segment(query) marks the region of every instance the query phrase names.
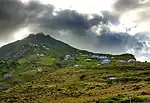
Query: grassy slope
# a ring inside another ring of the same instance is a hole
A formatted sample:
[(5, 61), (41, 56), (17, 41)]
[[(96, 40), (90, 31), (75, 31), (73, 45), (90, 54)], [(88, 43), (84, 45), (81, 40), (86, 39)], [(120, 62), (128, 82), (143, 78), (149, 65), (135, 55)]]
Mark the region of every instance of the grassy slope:
[[(23, 73), (22, 77), (25, 77), (25, 73), (27, 73), (28, 74), (25, 79), (29, 78), (30, 80), (24, 84), (20, 85), (17, 85), (11, 89), (8, 90), (0, 93), (0, 102), (3, 103), (14, 102), (21, 103), (25, 102), (34, 103), (100, 103), (98, 102), (112, 103), (114, 100), (114, 103), (121, 103), (121, 101), (124, 101), (124, 103), (128, 103), (130, 101), (128, 100), (137, 101), (150, 101), (150, 81), (149, 83), (150, 75), (150, 70), (149, 68), (150, 64), (148, 63), (138, 63), (134, 64), (130, 63), (125, 64), (119, 63), (120, 64), (114, 63), (110, 65), (93, 66), (93, 64), (79, 68), (74, 68), (68, 67), (56, 69), (50, 69), (54, 67), (52, 67), (44, 65), (45, 66), (39, 66), (37, 67), (44, 71), (28, 71)], [(114, 80), (110, 80), (105, 77), (108, 76), (113, 76), (118, 78)], [(32, 70), (32, 66), (31, 69), (29, 70)]]

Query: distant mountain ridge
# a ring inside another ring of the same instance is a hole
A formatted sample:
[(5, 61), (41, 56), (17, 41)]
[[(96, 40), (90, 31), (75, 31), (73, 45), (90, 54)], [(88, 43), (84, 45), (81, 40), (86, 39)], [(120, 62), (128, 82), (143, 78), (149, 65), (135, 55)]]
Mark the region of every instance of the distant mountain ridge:
[(52, 54), (58, 57), (65, 56), (63, 55), (70, 54), (74, 54), (72, 55), (81, 54), (90, 54), (101, 55), (110, 56), (108, 57), (114, 56), (119, 59), (131, 59), (129, 58), (135, 59), (134, 55), (130, 54), (115, 55), (109, 54), (102, 54), (89, 52), (84, 50), (80, 50), (73, 47), (61, 41), (55, 39), (49, 35), (44, 35), (44, 33), (38, 33), (36, 34), (31, 34), (27, 37), (21, 40), (19, 40), (15, 42), (5, 45), (0, 48), (0, 59), (5, 60), (19, 59), (30, 55), (39, 55), (48, 54)]

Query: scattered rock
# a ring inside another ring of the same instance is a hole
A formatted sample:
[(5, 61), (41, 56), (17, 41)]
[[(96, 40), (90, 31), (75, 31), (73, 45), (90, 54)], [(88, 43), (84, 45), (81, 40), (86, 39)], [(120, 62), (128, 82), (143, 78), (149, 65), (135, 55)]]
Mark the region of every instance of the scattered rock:
[(150, 92), (142, 92), (141, 95), (150, 95)]
[(80, 78), (81, 79), (85, 78), (85, 75), (81, 75)]
[(11, 73), (8, 73), (4, 74), (4, 79), (7, 80), (11, 79), (12, 78), (12, 74)]

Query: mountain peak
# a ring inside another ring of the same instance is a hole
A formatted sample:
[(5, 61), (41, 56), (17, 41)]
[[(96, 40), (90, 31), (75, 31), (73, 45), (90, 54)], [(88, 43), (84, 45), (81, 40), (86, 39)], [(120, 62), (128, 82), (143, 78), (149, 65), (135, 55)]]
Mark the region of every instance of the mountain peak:
[[(49, 35), (45, 35), (45, 34), (41, 32), (42, 33), (32, 34), (31, 34), (27, 37), (23, 39), (9, 44), (4, 46), (1, 48), (0, 49), (0, 58), (3, 59), (14, 59), (14, 57), (18, 57), (16, 58), (18, 59), (25, 56), (30, 55), (36, 55), (37, 51), (38, 53), (42, 51), (42, 52), (49, 53), (50, 51), (48, 51), (42, 48), (42, 46), (43, 46), (50, 49), (51, 51), (53, 53), (57, 55), (63, 55), (67, 52), (74, 52), (78, 49), (76, 49), (70, 46), (69, 45), (55, 39)], [(35, 48), (32, 46), (30, 45), (37, 45), (37, 48)]]
[(39, 32), (41, 33), (31, 34), (27, 37), (25, 38), (40, 38), (38, 39), (47, 38), (53, 38), (49, 35), (45, 35), (43, 32)]
[(58, 43), (58, 41), (49, 35), (45, 35), (43, 32), (39, 32), (41, 33), (31, 34), (27, 37), (22, 40), (25, 41), (28, 43), (39, 44), (44, 44), (42, 43), (46, 44), (45, 43), (48, 45), (50, 44), (48, 43), (55, 44), (57, 41)]

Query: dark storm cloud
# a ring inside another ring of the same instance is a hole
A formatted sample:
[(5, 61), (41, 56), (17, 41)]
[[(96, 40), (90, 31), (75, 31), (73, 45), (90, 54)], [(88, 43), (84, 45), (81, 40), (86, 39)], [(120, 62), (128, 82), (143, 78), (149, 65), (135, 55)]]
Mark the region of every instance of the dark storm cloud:
[[(115, 25), (119, 23), (119, 16), (112, 12), (104, 11), (102, 13), (103, 17), (97, 14), (91, 14), (92, 18), (89, 18), (89, 14), (83, 14), (76, 12), (78, 11), (70, 10), (64, 10), (56, 11), (53, 5), (45, 5), (38, 2), (30, 2), (26, 4), (24, 4), (21, 2), (17, 0), (0, 0), (0, 40), (6, 41), (6, 39), (11, 37), (14, 31), (15, 32), (16, 31), (20, 28), (28, 26), (30, 27), (29, 29), (33, 32), (44, 32), (67, 42), (78, 47), (98, 52), (117, 53), (125, 52), (130, 49), (132, 48), (136, 51), (141, 51), (144, 47), (145, 46), (144, 37), (148, 38), (145, 34), (132, 36), (128, 34), (124, 33), (119, 33), (105, 32), (108, 31), (98, 33), (94, 31), (93, 32), (93, 28), (99, 29), (100, 28), (106, 28), (110, 29), (107, 26), (108, 22), (110, 22)], [(122, 5), (125, 3), (121, 3), (118, 1), (120, 3), (116, 3), (116, 9), (118, 9), (122, 11), (124, 11), (122, 7), (117, 5)], [(132, 3), (127, 0), (126, 6), (124, 5), (124, 7), (128, 6), (128, 3)], [(136, 2), (132, 4), (136, 5)], [(130, 6), (126, 8), (131, 8)], [(104, 26), (102, 25), (105, 24)]]
[(53, 15), (52, 14), (54, 10), (54, 6), (52, 5), (44, 5), (39, 2), (34, 1), (30, 1), (29, 3), (25, 5), (26, 9), (26, 10), (28, 13), (28, 18), (27, 22), (28, 24), (32, 24), (33, 22), (33, 24), (38, 22), (39, 18), (46, 18), (44, 19), (51, 18)]
[(100, 23), (101, 22), (105, 24), (106, 23), (110, 20), (110, 22), (114, 23), (118, 23), (117, 18), (110, 13), (106, 11), (102, 12), (102, 13), (104, 17), (103, 19), (102, 16), (95, 14), (91, 14), (92, 18), (89, 19), (87, 14), (81, 14), (77, 12), (74, 10), (65, 10), (57, 11), (56, 14), (58, 15), (53, 15), (55, 7), (51, 5), (45, 5), (38, 2), (33, 1), (26, 4), (23, 4), (21, 1), (17, 0), (1, 0), (0, 3), (0, 22), (1, 20), (0, 27), (0, 33), (1, 31), (0, 37), (4, 39), (5, 41), (5, 39), (13, 34), (13, 32), (17, 31), (18, 29), (26, 26), (30, 26), (30, 28), (32, 31), (45, 30), (47, 29), (52, 30), (69, 30), (76, 33), (77, 34), (85, 34), (87, 29), (88, 31), (91, 27), (99, 25)]
[(7, 36), (10, 36), (13, 31), (14, 33), (14, 31), (22, 26), (22, 23), (24, 23), (26, 19), (27, 16), (25, 11), (24, 6), (20, 1), (16, 0), (0, 0), (0, 37), (2, 41), (5, 37), (6, 40)]
[(49, 12), (53, 10), (53, 6), (51, 5), (45, 5), (38, 3), (40, 2), (34, 2), (34, 1), (27, 3), (29, 4), (24, 4), (19, 0), (0, 0), (0, 36), (1, 42), (6, 42), (10, 41), (14, 33), (20, 29), (25, 27), (29, 26), (29, 22), (33, 22), (39, 15), (40, 14), (46, 10), (49, 10)]
[(128, 10), (130, 10), (136, 8), (140, 6), (139, 1), (140, 0), (117, 0), (117, 1), (114, 6), (116, 10), (120, 12), (124, 12)]
[[(150, 8), (150, 0), (118, 0), (114, 3), (113, 8), (114, 6), (114, 12), (112, 12), (118, 14), (119, 18), (120, 17), (125, 14), (133, 15), (134, 17), (136, 14), (136, 18), (134, 19), (135, 18), (131, 18), (135, 20), (132, 21), (134, 21), (138, 24), (143, 23), (147, 23), (148, 25), (150, 18), (150, 14), (149, 16)], [(130, 20), (130, 17), (129, 18)]]
[(72, 30), (70, 31), (75, 32), (84, 33), (86, 29), (87, 30), (91, 28), (91, 27), (99, 25), (99, 24), (102, 20), (102, 17), (98, 15), (93, 15), (93, 18), (92, 19), (88, 19), (88, 15), (84, 14), (80, 14), (73, 10), (64, 10), (57, 12), (56, 16), (49, 15), (48, 16), (49, 12), (45, 12), (41, 17), (36, 19), (35, 24), (40, 28), (44, 28), (58, 30)]
[(115, 4), (114, 3), (114, 8), (116, 11), (117, 12), (121, 14), (122, 13), (136, 9), (141, 8), (149, 7), (150, 5), (150, 0), (117, 0)]
[(97, 44), (99, 44), (99, 48), (104, 48), (100, 51), (106, 52), (110, 51), (114, 53), (125, 52), (131, 49), (132, 49), (136, 52), (141, 52), (146, 45), (146, 41), (149, 41), (150, 40), (148, 36), (146, 34), (142, 34), (130, 35), (126, 33), (119, 33), (108, 32), (104, 33), (99, 36), (97, 36), (98, 42)]
[(105, 23), (110, 22), (115, 25), (119, 24), (119, 16), (116, 14), (112, 12), (107, 11), (103, 11), (101, 12), (104, 17), (103, 20), (103, 22), (107, 22)]
[(85, 32), (83, 31), (91, 28), (91, 27), (99, 24), (102, 19), (102, 17), (94, 14), (92, 19), (88, 19), (88, 15), (84, 14), (80, 14), (75, 11), (71, 10), (64, 10), (58, 11), (56, 16), (53, 15), (54, 11), (54, 7), (51, 5), (45, 5), (38, 2), (33, 1), (26, 4), (23, 4), (21, 1), (17, 0), (0, 0), (0, 30), (1, 34), (0, 35), (1, 39), (6, 40), (8, 36), (9, 37), (12, 36), (13, 32), (17, 31), (18, 29), (26, 26), (30, 26), (31, 31), (33, 29), (31, 28), (36, 26), (37, 31), (40, 27), (41, 32), (42, 30), (42, 28), (52, 30), (52, 29), (57, 30), (71, 30), (75, 32)]

